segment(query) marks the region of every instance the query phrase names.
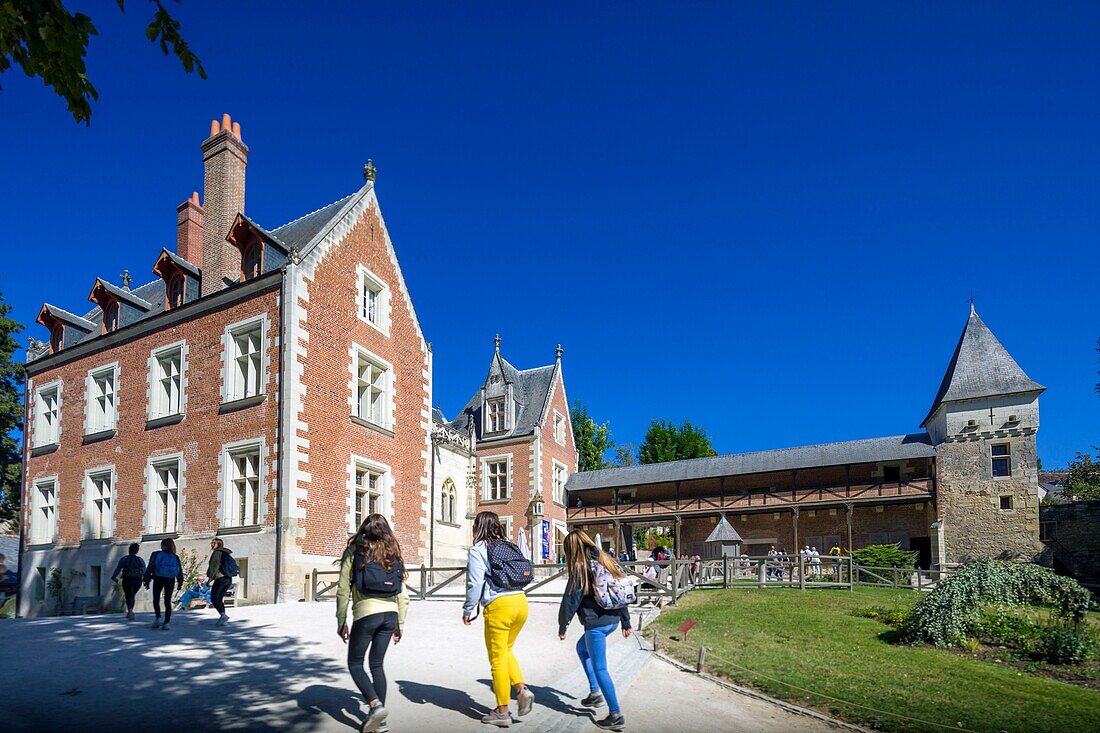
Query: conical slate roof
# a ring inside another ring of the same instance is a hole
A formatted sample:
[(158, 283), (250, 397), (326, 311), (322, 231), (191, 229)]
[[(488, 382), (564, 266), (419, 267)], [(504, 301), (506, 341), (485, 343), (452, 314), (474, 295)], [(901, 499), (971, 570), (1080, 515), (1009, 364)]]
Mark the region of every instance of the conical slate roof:
[(1026, 374), (977, 314), (973, 307), (929, 412), (920, 427), (925, 426), (942, 403), (976, 398), (1046, 390), (1043, 386), (1035, 382)]
[(734, 542), (738, 543), (742, 542), (742, 538), (730, 524), (724, 516), (722, 518), (708, 537), (705, 542)]

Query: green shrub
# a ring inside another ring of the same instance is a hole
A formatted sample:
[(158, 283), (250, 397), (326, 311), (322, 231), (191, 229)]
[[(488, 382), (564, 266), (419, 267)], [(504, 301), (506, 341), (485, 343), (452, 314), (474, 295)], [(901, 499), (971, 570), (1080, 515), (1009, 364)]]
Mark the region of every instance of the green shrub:
[(1029, 619), (1015, 614), (1010, 613), (1003, 609), (999, 609), (991, 613), (983, 614), (974, 630), (977, 635), (992, 644), (1008, 646), (1019, 649), (1027, 648), (1042, 635), (1043, 627)]
[(965, 566), (954, 574), (938, 583), (935, 589), (920, 601), (902, 627), (901, 640), (911, 643), (927, 643), (937, 646), (958, 646), (979, 628), (982, 610), (991, 605), (1018, 606), (1030, 604), (1050, 606), (1056, 615), (1079, 629), (1090, 604), (1090, 592), (1074, 580), (1057, 575), (1050, 570), (1037, 565), (990, 560), (982, 560)]
[(918, 553), (902, 550), (898, 544), (880, 544), (854, 550), (851, 554), (855, 564), (869, 567), (898, 568), (913, 569), (916, 564)]
[(961, 649), (969, 653), (976, 653), (980, 648), (980, 643), (978, 639), (966, 637), (962, 640), (959, 645)]
[(889, 625), (899, 627), (903, 625), (908, 619), (911, 612), (906, 609), (892, 609), (884, 616), (883, 621)]
[(852, 615), (857, 617), (873, 619), (892, 626), (899, 626), (907, 619), (910, 612), (906, 609), (888, 609), (882, 606), (874, 606), (874, 607), (852, 610)]
[(1038, 652), (1042, 658), (1054, 664), (1062, 665), (1079, 663), (1085, 659), (1089, 650), (1089, 642), (1085, 636), (1067, 628), (1055, 626), (1046, 629), (1041, 636)]

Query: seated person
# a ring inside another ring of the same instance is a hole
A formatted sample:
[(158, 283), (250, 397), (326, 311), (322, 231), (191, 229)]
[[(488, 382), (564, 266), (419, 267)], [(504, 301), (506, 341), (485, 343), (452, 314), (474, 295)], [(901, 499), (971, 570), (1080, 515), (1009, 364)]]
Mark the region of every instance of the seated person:
[(195, 585), (183, 593), (178, 600), (180, 610), (188, 609), (192, 601), (196, 599), (201, 599), (207, 607), (211, 602), (211, 589), (205, 576), (197, 576)]

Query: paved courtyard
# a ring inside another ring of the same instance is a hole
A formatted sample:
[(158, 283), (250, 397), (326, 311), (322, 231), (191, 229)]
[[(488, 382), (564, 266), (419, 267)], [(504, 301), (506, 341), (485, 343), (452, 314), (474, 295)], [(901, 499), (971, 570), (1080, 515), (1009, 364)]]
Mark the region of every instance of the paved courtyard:
[[(119, 615), (0, 621), (0, 731), (204, 731), (211, 730), (350, 731), (360, 721), (360, 701), (345, 667), (345, 646), (336, 635), (333, 603), (299, 603), (236, 609), (230, 627), (213, 627), (214, 613), (200, 610), (175, 615), (169, 632), (150, 630), (151, 614), (139, 614), (138, 621), (127, 623)], [(461, 624), (459, 602), (444, 600), (412, 603), (404, 639), (387, 656), (392, 731), (485, 731), (479, 720), (492, 702), (480, 620), (470, 629)], [(834, 731), (832, 726), (720, 688), (652, 657), (634, 640), (615, 637), (608, 651), (630, 731), (729, 732)], [(531, 616), (517, 646), (518, 657), (537, 700), (535, 712), (515, 728), (524, 733), (551, 731), (595, 731), (590, 713), (577, 704), (588, 690), (572, 649), (581, 631), (575, 622), (566, 642), (556, 637), (556, 603), (531, 601)]]

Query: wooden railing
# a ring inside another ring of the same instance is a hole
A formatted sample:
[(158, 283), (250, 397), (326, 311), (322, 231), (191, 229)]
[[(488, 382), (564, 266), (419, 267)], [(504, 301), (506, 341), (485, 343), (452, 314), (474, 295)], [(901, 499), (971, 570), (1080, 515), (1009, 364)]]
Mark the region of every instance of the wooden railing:
[(568, 521), (593, 520), (604, 520), (661, 515), (709, 514), (731, 511), (776, 511), (796, 507), (835, 506), (846, 503), (859, 504), (873, 504), (896, 499), (932, 499), (932, 478), (894, 482), (860, 483), (836, 487), (770, 489), (766, 491), (732, 492), (722, 496), (688, 497), (667, 497), (660, 499), (623, 501), (616, 504), (585, 504), (567, 507)]

